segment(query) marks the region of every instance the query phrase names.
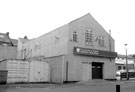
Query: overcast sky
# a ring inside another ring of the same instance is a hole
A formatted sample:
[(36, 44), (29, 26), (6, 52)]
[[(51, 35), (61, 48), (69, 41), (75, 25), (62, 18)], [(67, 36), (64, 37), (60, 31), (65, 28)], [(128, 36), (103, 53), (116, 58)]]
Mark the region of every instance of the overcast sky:
[(128, 54), (135, 54), (135, 31), (135, 0), (0, 0), (0, 33), (3, 33), (10, 32), (10, 37), (13, 38), (18, 39), (18, 37), (23, 37), (27, 35), (29, 39), (36, 38), (52, 30), (70, 22), (71, 21), (80, 17), (88, 13), (90, 13), (103, 27), (107, 32), (112, 31), (112, 36), (115, 40), (115, 51), (119, 53), (120, 54), (125, 54), (125, 50), (124, 45), (126, 42), (128, 45)]

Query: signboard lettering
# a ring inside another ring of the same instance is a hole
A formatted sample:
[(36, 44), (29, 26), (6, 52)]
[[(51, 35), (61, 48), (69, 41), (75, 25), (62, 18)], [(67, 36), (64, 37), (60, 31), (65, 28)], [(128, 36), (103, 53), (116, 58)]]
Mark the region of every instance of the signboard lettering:
[(106, 57), (110, 57), (114, 58), (118, 55), (117, 54), (116, 52), (105, 51), (93, 49), (85, 48), (78, 47), (74, 47), (74, 54), (85, 55), (90, 55), (97, 56)]

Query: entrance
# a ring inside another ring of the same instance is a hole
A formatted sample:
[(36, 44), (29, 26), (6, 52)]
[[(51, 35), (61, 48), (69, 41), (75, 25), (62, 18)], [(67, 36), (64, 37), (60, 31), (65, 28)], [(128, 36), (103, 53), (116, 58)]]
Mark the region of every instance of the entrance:
[(93, 62), (92, 63), (92, 79), (103, 79), (103, 63)]

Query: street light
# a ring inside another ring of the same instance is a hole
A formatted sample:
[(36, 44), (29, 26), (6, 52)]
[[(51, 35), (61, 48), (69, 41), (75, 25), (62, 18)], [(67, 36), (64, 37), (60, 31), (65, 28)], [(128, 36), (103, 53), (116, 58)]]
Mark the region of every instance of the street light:
[(129, 77), (128, 74), (129, 76), (128, 71), (128, 66), (127, 53), (127, 45), (129, 44), (123, 44), (125, 45), (126, 55), (126, 75), (128, 81), (129, 79)]

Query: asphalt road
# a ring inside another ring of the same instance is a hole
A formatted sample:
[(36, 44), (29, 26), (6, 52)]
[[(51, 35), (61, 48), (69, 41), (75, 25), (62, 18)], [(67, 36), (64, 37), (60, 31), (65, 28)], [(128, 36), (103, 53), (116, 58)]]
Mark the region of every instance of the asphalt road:
[(115, 92), (115, 87), (113, 86), (100, 86), (96, 87), (98, 86), (92, 86), (94, 87), (90, 86), (92, 87), (86, 86), (75, 86), (75, 87), (61, 88), (8, 88), (8, 89), (1, 91), (4, 92)]
[(0, 92), (116, 92), (116, 84), (119, 85), (120, 85), (121, 89), (121, 91), (119, 92), (135, 92), (135, 83), (134, 81), (126, 82), (128, 81), (124, 82), (119, 82), (121, 83), (113, 82), (103, 82), (105, 81), (97, 83), (92, 82), (94, 83), (88, 82), (81, 83), (77, 84), (79, 83), (75, 84), (57, 85), (44, 86), (47, 84), (44, 85), (44, 84), (38, 86), (32, 87), (24, 87), (20, 86), (14, 87), (16, 86), (12, 87), (0, 87)]

